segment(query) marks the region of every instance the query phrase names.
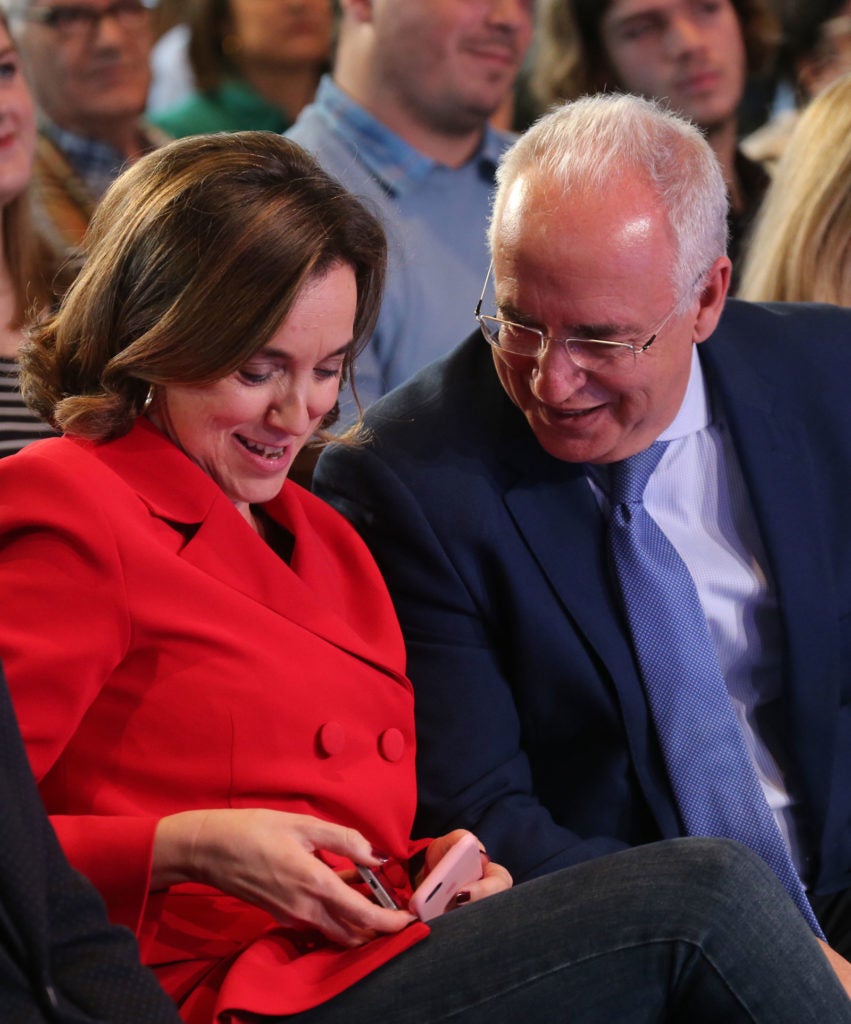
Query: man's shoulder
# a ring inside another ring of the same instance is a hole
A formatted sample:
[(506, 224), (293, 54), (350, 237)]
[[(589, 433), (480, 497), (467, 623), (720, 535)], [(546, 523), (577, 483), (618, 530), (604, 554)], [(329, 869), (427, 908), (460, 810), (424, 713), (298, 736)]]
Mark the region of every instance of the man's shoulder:
[(846, 381), (851, 373), (851, 310), (824, 304), (785, 303), (752, 303), (731, 299), (714, 334), (700, 349), (701, 361), (729, 409), (763, 403), (798, 411), (806, 409), (810, 422), (826, 417), (843, 426), (847, 419)]
[(385, 193), (379, 186), (372, 171), (364, 162), (353, 132), (348, 130), (344, 114), (331, 111), (317, 102), (304, 108), (295, 122), (283, 135), (310, 153), (327, 173), (332, 175), (355, 194), (368, 196), (374, 201), (384, 202), (387, 198)]
[(339, 138), (339, 127), (345, 124), (345, 118), (341, 112), (336, 112), (318, 98), (302, 109), (295, 121), (284, 133), (284, 136), (313, 152), (318, 146), (327, 145), (329, 141)]
[(403, 384), (397, 387), (370, 407), (365, 416), (366, 423), (373, 427), (391, 418), (408, 416), (414, 412), (418, 415), (438, 415), (456, 407), (465, 405), (465, 395), (469, 396), (471, 388), (471, 377), (477, 379), (480, 386), (485, 385), (484, 377), (488, 371), (493, 374), (492, 361), (484, 358), (490, 353), (477, 330), (445, 355), (424, 367)]
[(481, 155), (486, 159), (490, 159), (496, 166), (504, 153), (519, 139), (518, 134), (514, 132), (495, 128), (486, 124), (481, 146)]
[(518, 414), (507, 398), (494, 369), (490, 351), (478, 333), (469, 337), (445, 356), (429, 364), (407, 381), (374, 403), (365, 413), (364, 422), (369, 440), (365, 449), (388, 461), (431, 464), (437, 452), (447, 459), (463, 451), (489, 460), (495, 438), (517, 428), (514, 421)]
[(485, 342), (472, 336), (447, 355), (430, 364), (369, 407), (364, 416), (363, 440), (355, 446), (331, 445), (321, 455), (313, 479), (314, 491), (346, 514), (346, 502), (350, 499), (367, 508), (382, 502), (383, 490), (393, 479), (417, 495), (422, 507), (435, 503), (445, 513), (470, 501), (471, 486), (470, 465), (476, 464), (475, 479), (480, 485), (500, 474), (495, 461), (502, 450), (499, 439), (503, 433), (507, 399), (496, 374)]
[(851, 322), (851, 309), (826, 303), (810, 302), (753, 302), (731, 297), (726, 303), (721, 323), (737, 325), (761, 322), (766, 325), (773, 325), (781, 335), (791, 331), (798, 332), (809, 323), (822, 325), (833, 321), (838, 326)]
[(727, 303), (718, 327), (709, 343), (719, 350), (733, 346), (745, 357), (752, 355), (761, 359), (773, 353), (776, 358), (801, 357), (802, 345), (824, 356), (844, 362), (851, 359), (851, 310), (823, 303), (791, 303), (787, 302), (755, 303), (731, 298)]

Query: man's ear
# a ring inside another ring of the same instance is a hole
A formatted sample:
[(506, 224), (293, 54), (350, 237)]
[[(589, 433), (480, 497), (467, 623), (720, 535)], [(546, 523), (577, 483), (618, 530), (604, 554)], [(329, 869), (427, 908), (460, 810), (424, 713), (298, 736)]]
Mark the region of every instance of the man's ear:
[(722, 256), (715, 261), (707, 274), (698, 299), (699, 304), (693, 330), (693, 343), (699, 343), (707, 339), (715, 330), (723, 310), (730, 284), (732, 264), (728, 257)]

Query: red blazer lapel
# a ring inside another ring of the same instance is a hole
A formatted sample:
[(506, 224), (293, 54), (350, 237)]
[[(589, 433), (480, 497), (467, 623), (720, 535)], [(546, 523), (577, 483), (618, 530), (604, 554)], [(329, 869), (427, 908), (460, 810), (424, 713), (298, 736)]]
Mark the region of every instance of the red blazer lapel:
[[(146, 419), (140, 419), (126, 436), (101, 446), (81, 441), (133, 489), (152, 514), (182, 534), (186, 538), (179, 556), (204, 572), (309, 631), (360, 658), (375, 664), (376, 648), (372, 641), (377, 627), (387, 636), (388, 615), (399, 635), (397, 668), (382, 664), (378, 666), (403, 680), (398, 670), (404, 665), (403, 641), (377, 568), (354, 530), (325, 503), (290, 483), (266, 508), (269, 514), (296, 537), (292, 561), (289, 566), (256, 534), (216, 483)], [(339, 543), (345, 543), (345, 573), (341, 573)], [(334, 541), (328, 542), (327, 532), (335, 533)]]

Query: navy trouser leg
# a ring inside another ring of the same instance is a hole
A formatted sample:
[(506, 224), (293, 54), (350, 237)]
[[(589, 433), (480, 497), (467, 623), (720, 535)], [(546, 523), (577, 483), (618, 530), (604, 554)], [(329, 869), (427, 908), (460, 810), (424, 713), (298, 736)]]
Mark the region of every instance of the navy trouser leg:
[(805, 922), (769, 869), (741, 846), (723, 840), (683, 839), (633, 849), (528, 882), (508, 892), (453, 911), (434, 922), (432, 936), (326, 1004), (287, 1020), (304, 1024), (415, 1024), (450, 1021), (460, 1024), (555, 1024), (634, 1024), (660, 1021), (792, 1024), (844, 1024), (851, 1021), (851, 1006)]

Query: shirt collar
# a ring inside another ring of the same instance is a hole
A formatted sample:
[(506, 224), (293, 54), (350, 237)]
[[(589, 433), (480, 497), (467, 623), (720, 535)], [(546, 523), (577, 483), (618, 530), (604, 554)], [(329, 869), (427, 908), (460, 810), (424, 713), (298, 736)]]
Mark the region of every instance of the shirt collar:
[[(99, 199), (128, 161), (119, 150), (104, 141), (83, 137), (58, 126), (45, 116), (39, 120), (39, 128), (61, 152), (84, 182), (93, 197)], [(141, 120), (139, 126), (139, 139), (143, 152), (165, 142), (165, 136), (160, 138), (151, 133)]]
[(689, 379), (682, 403), (673, 421), (659, 437), (660, 441), (670, 441), (694, 433), (708, 426), (711, 421), (711, 411), (708, 390), (698, 354), (698, 346), (693, 344)]
[[(332, 79), (329, 74), (321, 79), (316, 98), (317, 105), (326, 109), (336, 120), (345, 124), (349, 142), (356, 145), (359, 158), (370, 172), (389, 193), (399, 196), (411, 191), (435, 169), (444, 166), (410, 145), (345, 93)], [(514, 136), (496, 131), (487, 125), (478, 149), (464, 166), (477, 165), (482, 176), (491, 181), (500, 158), (506, 147), (506, 140), (512, 140)]]
[[(698, 346), (693, 344), (689, 378), (682, 403), (673, 421), (655, 440), (666, 442), (676, 440), (698, 432), (708, 426), (711, 421), (710, 403), (705, 379), (698, 355)], [(585, 464), (585, 472), (598, 499), (603, 495), (609, 495), (610, 468), (611, 464), (590, 464)]]
[(60, 127), (46, 118), (41, 124), (45, 133), (74, 164), (82, 164), (85, 168), (94, 165), (113, 166), (120, 165), (123, 160), (121, 153), (114, 147), (103, 141), (84, 137)]

